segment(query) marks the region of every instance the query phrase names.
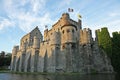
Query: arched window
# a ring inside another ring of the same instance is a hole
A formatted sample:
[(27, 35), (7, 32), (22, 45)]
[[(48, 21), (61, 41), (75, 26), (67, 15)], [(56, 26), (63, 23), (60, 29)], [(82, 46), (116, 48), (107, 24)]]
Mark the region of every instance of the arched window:
[(74, 33), (74, 29), (72, 29), (73, 34)]
[(76, 48), (75, 44), (73, 44), (72, 43), (71, 48)]
[(33, 38), (31, 38), (31, 42), (33, 42)]
[(63, 44), (62, 49), (65, 49), (65, 45), (64, 46)]
[(64, 30), (62, 32), (64, 35)]
[(67, 33), (71, 32), (69, 31), (71, 30), (67, 29)]

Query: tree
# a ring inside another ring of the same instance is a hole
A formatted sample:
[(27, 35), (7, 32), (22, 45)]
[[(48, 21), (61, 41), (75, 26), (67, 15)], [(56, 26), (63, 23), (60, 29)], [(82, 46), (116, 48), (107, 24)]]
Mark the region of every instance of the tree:
[(112, 64), (114, 68), (115, 71), (119, 73), (120, 73), (120, 33), (116, 32), (113, 32), (112, 35), (113, 35), (112, 40), (112, 47), (113, 45), (112, 50)]
[(105, 28), (101, 28), (101, 32), (100, 29), (98, 32), (97, 30), (98, 43), (101, 48), (104, 49), (104, 50), (111, 59), (112, 55), (112, 43), (111, 38), (108, 31), (107, 27), (103, 27)]
[(0, 57), (0, 69), (6, 69), (9, 65), (10, 67), (11, 59), (11, 53), (9, 53), (5, 55), (5, 52), (2, 51)]

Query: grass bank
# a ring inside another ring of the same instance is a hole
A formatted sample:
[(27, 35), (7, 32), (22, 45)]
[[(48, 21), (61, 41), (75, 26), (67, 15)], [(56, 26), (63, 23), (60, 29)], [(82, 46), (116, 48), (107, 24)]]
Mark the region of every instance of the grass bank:
[(79, 73), (54, 73), (42, 72), (11, 72), (9, 73), (16, 74), (33, 74), (46, 75), (82, 75)]
[(10, 70), (8, 69), (0, 69), (0, 73), (10, 73)]
[(114, 73), (78, 73), (76, 72), (77, 73), (73, 72), (65, 73), (67, 72), (63, 73), (62, 72), (60, 73), (56, 73), (58, 72), (54, 73), (42, 72), (14, 72), (7, 69), (3, 70), (0, 70), (0, 73), (5, 73), (18, 74), (27, 74), (40, 75), (90, 75), (103, 74), (116, 74)]

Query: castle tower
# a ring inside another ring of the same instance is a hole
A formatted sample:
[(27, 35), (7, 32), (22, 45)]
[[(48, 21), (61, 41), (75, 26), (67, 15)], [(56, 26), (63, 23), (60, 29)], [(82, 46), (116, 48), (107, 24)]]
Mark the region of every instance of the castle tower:
[(55, 31), (55, 33), (54, 31), (50, 37), (50, 44), (52, 45), (56, 45), (60, 44), (60, 33)]
[(75, 26), (74, 26), (70, 24), (68, 25), (64, 25), (62, 28), (61, 40), (62, 44), (67, 43), (75, 43), (76, 41), (76, 30)]
[[(50, 46), (51, 50), (50, 48), (51, 54), (50, 56), (52, 57), (48, 58), (48, 69), (46, 69), (50, 72), (55, 72), (56, 71), (56, 67), (57, 67), (59, 63), (58, 60), (60, 60), (59, 56), (60, 54), (60, 39), (61, 41), (60, 37), (60, 33), (55, 31), (50, 35), (50, 41), (49, 42)], [(48, 51), (48, 53), (49, 53), (49, 52)]]
[(62, 43), (61, 47), (62, 45), (62, 49), (64, 53), (63, 57), (64, 55), (63, 59), (62, 59), (65, 64), (63, 64), (64, 66), (64, 70), (68, 72), (72, 72), (75, 71), (75, 67), (73, 67), (77, 65), (74, 64), (75, 56), (74, 52), (75, 53), (76, 53), (76, 49), (75, 46), (76, 48), (77, 36), (77, 28), (78, 24), (77, 27), (74, 21), (73, 21), (69, 18), (69, 14), (67, 13), (66, 13), (62, 15), (62, 21), (60, 22), (64, 21), (63, 22), (61, 29), (61, 45)]
[(76, 41), (76, 34), (77, 26), (70, 22), (70, 18), (68, 13), (64, 13), (62, 16), (61, 23), (62, 24), (61, 31), (62, 29), (61, 38), (61, 42), (62, 44), (67, 43), (75, 43)]
[(68, 13), (63, 13), (61, 19), (61, 24), (63, 24), (63, 25), (68, 23), (68, 21), (70, 18)]
[(16, 55), (17, 57), (17, 53), (19, 50), (19, 46), (14, 46), (13, 50), (12, 51), (12, 55), (11, 66), (11, 70), (14, 70), (15, 69), (16, 57), (17, 59)]
[[(82, 52), (83, 53), (84, 52), (84, 54), (80, 54), (80, 55), (83, 55), (86, 56), (84, 57), (85, 60), (84, 60), (84, 64), (86, 65), (86, 69), (87, 69), (87, 71), (89, 74), (91, 68), (94, 66), (91, 64), (92, 59), (91, 58), (92, 57), (92, 54), (93, 52), (92, 52), (92, 46), (93, 46), (93, 38), (92, 38), (92, 33), (91, 33), (91, 30), (89, 28), (84, 28), (83, 30), (80, 30), (80, 39), (79, 39), (79, 51), (81, 53)], [(83, 65), (83, 67), (85, 66)], [(81, 50), (83, 50), (81, 51)], [(82, 52), (82, 51), (84, 51)]]
[(85, 28), (82, 30), (80, 30), (80, 37), (79, 41), (80, 39), (80, 44), (88, 44), (89, 42), (89, 44), (93, 42), (91, 30), (88, 28), (89, 29)]
[(34, 40), (33, 44), (33, 48), (37, 49), (40, 48), (40, 42), (39, 37), (38, 39), (35, 35), (34, 37), (34, 38), (33, 42)]

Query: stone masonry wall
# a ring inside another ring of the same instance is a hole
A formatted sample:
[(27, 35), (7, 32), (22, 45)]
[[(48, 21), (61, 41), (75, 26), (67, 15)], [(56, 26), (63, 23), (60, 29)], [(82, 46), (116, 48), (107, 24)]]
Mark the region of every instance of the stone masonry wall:
[(105, 52), (101, 49), (99, 47), (97, 42), (95, 41), (93, 41), (91, 30), (88, 28), (82, 29), (81, 22), (81, 20), (77, 20), (79, 21), (77, 22), (71, 19), (68, 13), (64, 13), (60, 19), (54, 24), (50, 30), (46, 29), (44, 32), (44, 39), (43, 41), (43, 37), (40, 31), (37, 26), (35, 29), (34, 29), (29, 33), (22, 37), (20, 44), (20, 50), (18, 45), (13, 48), (12, 54), (11, 67), (11, 71), (28, 72), (72, 72), (89, 73), (96, 72), (100, 73), (102, 72), (106, 72), (108, 73), (113, 72), (113, 69), (111, 65), (110, 60), (107, 56)]

